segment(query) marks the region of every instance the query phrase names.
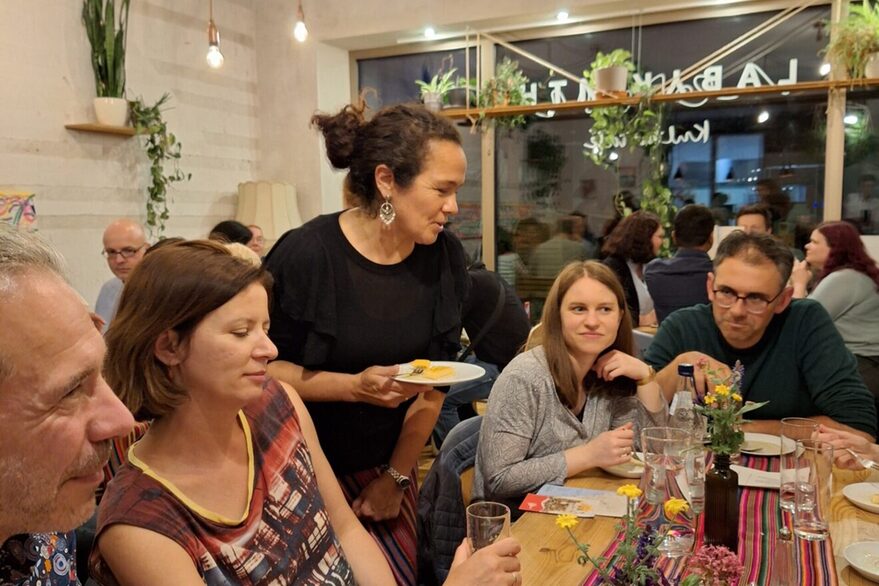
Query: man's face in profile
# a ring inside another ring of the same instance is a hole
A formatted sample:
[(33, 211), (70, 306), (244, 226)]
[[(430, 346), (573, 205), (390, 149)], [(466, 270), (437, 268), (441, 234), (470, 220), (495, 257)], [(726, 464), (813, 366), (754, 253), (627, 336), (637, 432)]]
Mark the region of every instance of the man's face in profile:
[(4, 290), (4, 308), (0, 308), (0, 356), (8, 369), (0, 381), (0, 531), (29, 532), (67, 531), (81, 524), (91, 516), (95, 506), (94, 491), (103, 479), (102, 469), (108, 458), (111, 438), (127, 433), (133, 425), (132, 416), (107, 385), (100, 373), (106, 348), (82, 301), (71, 288), (58, 277), (47, 272), (34, 271), (18, 278)]

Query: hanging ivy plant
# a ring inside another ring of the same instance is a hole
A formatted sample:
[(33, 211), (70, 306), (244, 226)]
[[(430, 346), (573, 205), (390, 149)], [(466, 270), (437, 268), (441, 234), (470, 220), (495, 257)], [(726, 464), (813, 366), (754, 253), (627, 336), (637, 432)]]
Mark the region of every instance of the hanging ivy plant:
[[(597, 165), (617, 172), (616, 157), (610, 156), (614, 151), (625, 150), (632, 152), (641, 149), (649, 165), (649, 169), (642, 181), (642, 193), (640, 208), (653, 213), (659, 217), (666, 233), (661, 255), (667, 256), (670, 249), (670, 238), (671, 228), (676, 209), (673, 203), (673, 195), (666, 183), (665, 146), (662, 142), (663, 134), (663, 112), (660, 106), (650, 98), (654, 89), (648, 84), (631, 85), (631, 74), (635, 69), (628, 51), (617, 50), (608, 55), (598, 54), (590, 69), (583, 72), (586, 80), (594, 80), (594, 70), (611, 65), (623, 65), (630, 73), (630, 89), (632, 94), (640, 97), (638, 104), (592, 108), (590, 112), (593, 122), (590, 132), (590, 145), (583, 153)], [(615, 200), (614, 204), (624, 216), (631, 212)]]
[[(145, 137), (144, 148), (150, 163), (150, 183), (147, 189), (146, 224), (151, 234), (156, 237), (161, 237), (165, 228), (165, 223), (170, 217), (168, 206), (168, 189), (173, 183), (191, 179), (191, 174), (183, 172), (179, 167), (182, 145), (168, 129), (162, 114), (162, 107), (170, 97), (166, 92), (153, 106), (147, 106), (140, 97), (131, 102), (131, 115), (137, 134)], [(170, 170), (166, 172), (165, 165), (170, 165)]]

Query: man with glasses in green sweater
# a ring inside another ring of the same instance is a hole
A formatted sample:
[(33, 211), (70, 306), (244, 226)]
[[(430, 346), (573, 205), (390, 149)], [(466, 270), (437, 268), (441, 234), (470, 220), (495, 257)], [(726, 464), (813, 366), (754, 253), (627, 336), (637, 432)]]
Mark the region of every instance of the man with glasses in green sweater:
[[(787, 285), (794, 261), (790, 250), (769, 236), (736, 231), (721, 242), (714, 260), (714, 271), (707, 276), (707, 291), (710, 303), (677, 311), (664, 320), (645, 356), (646, 361), (659, 371), (656, 378), (668, 400), (674, 396), (679, 363), (704, 364), (724, 377), (738, 360), (745, 366), (741, 394), (746, 401), (770, 401), (766, 405), (748, 415), (754, 421), (746, 426), (748, 431), (776, 434), (780, 433), (780, 418), (792, 416), (810, 417), (831, 427), (854, 431), (866, 437), (875, 438), (877, 434), (875, 405), (858, 372), (855, 358), (847, 349), (827, 313), (820, 304), (807, 299), (792, 300), (792, 288)], [(704, 392), (705, 374), (697, 368), (697, 390)]]

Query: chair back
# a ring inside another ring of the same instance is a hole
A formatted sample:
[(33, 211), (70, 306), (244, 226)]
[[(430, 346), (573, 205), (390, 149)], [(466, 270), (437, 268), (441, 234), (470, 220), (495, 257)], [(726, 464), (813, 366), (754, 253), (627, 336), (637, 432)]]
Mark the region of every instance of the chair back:
[(466, 535), (466, 507), (469, 503), (473, 480), (473, 471), (482, 421), (482, 416), (462, 420), (447, 435), (438, 454), (425, 479), (419, 494), (417, 506), (418, 556), (418, 584), (442, 584), (446, 578), (457, 547)]

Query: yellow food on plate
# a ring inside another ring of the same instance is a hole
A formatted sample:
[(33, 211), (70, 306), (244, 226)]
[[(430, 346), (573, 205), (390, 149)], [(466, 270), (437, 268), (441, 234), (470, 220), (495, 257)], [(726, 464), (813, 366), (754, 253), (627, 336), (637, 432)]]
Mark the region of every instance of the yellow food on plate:
[(872, 504), (879, 504), (879, 493), (876, 493), (871, 496), (871, 500)]
[(430, 379), (435, 380), (439, 380), (445, 378), (451, 377), (454, 373), (454, 368), (447, 366), (431, 366), (424, 371), (423, 376)]
[(430, 360), (424, 359), (416, 359), (409, 364), (414, 368), (428, 369), (430, 366)]

